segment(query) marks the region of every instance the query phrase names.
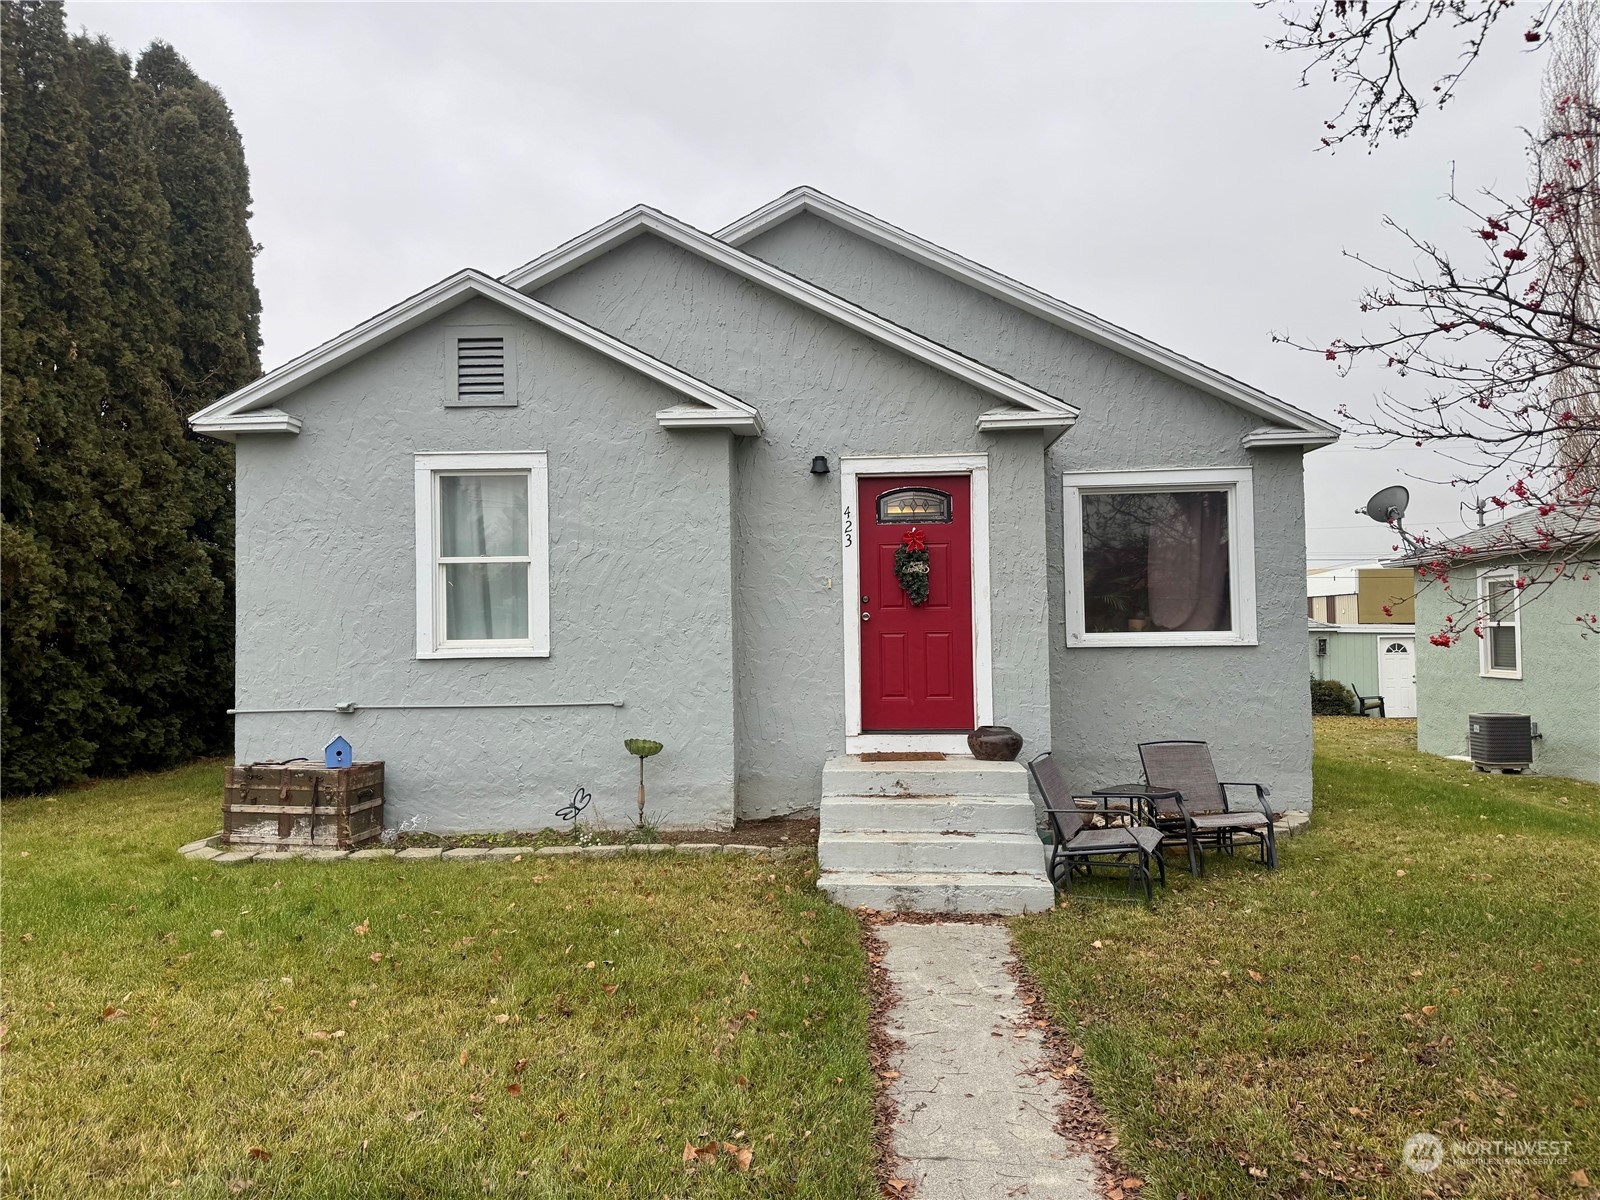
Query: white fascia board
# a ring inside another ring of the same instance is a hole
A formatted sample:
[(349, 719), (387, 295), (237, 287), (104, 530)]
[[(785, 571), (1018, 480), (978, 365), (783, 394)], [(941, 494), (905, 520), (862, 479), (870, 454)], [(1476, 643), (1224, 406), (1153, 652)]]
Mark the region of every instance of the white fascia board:
[(218, 416), (202, 420), (200, 413), (189, 423), (194, 432), (225, 440), (235, 440), (237, 434), (242, 432), (298, 435), (303, 424), (300, 417), (275, 408), (267, 408), (225, 416)]
[(1041, 391), (987, 365), (904, 328), (653, 209), (639, 205), (502, 277), (502, 283), (523, 292), (531, 292), (638, 236), (650, 234), (827, 317), (912, 358), (959, 379), (984, 392), (1033, 412), (1077, 417), (1080, 411), (1075, 405)]
[(667, 429), (726, 429), (743, 436), (759, 436), (762, 432), (761, 420), (756, 414), (744, 415), (712, 410), (697, 406), (681, 405), (657, 411), (654, 415), (659, 425)]
[(736, 248), (805, 210), (1050, 323), (1229, 402), (1260, 417), (1327, 439), (1316, 443), (1322, 446), (1338, 439), (1337, 427), (1226, 375), (877, 218), (809, 187), (801, 187), (789, 192), (717, 232), (717, 238)]
[[(267, 405), (327, 375), (347, 363), (420, 326), (472, 296), (487, 298), (534, 322), (650, 378), (721, 415), (761, 426), (756, 408), (565, 313), (526, 296), (482, 272), (467, 269), (449, 277), (198, 411), (189, 420), (197, 432), (299, 432), (300, 419), (281, 412), (271, 418)], [(279, 427), (279, 419), (293, 424)]]
[(1077, 414), (1057, 413), (1042, 413), (1012, 408), (1000, 408), (989, 410), (979, 415), (975, 425), (981, 432), (1001, 432), (1011, 430), (1051, 430), (1064, 431), (1071, 428), (1076, 422)]
[(1327, 432), (1277, 427), (1266, 427), (1253, 430), (1240, 437), (1240, 444), (1247, 449), (1264, 449), (1288, 447), (1301, 447), (1307, 449), (1314, 449), (1333, 444), (1339, 440), (1340, 435), (1337, 431)]

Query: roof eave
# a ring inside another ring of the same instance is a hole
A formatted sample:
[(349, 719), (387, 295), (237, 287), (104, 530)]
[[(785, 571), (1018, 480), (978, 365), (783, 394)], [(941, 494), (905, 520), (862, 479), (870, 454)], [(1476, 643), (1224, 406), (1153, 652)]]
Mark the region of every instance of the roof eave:
[(684, 405), (657, 411), (654, 415), (659, 425), (665, 429), (680, 430), (725, 429), (741, 436), (759, 436), (765, 431), (760, 416), (754, 412), (743, 414), (721, 412)]
[(303, 425), (302, 417), (274, 408), (267, 408), (201, 420), (199, 413), (189, 421), (190, 427), (194, 432), (221, 440), (234, 441), (239, 433), (260, 433), (298, 435)]
[(1324, 432), (1276, 427), (1268, 427), (1250, 431), (1240, 438), (1241, 445), (1247, 449), (1260, 449), (1290, 447), (1300, 447), (1309, 451), (1336, 443), (1340, 437), (1339, 431)]
[(1000, 432), (1016, 430), (1052, 430), (1065, 431), (1075, 424), (1078, 413), (1044, 413), (1015, 409), (993, 409), (980, 414), (976, 420), (976, 427), (981, 432)]

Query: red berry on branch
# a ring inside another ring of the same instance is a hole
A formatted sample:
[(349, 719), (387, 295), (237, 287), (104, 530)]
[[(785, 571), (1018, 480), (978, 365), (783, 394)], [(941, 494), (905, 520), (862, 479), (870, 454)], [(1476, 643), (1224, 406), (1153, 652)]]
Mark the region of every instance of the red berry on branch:
[(1527, 258), (1527, 252), (1519, 248), (1512, 248), (1503, 252), (1503, 257), (1512, 261), (1520, 261)]

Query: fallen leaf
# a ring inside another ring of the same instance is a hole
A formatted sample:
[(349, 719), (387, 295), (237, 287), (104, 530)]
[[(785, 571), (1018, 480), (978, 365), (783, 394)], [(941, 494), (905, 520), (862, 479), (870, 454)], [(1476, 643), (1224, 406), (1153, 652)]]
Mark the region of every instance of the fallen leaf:
[(506, 1013), (494, 1014), (493, 1020), (495, 1023), (503, 1025), (509, 1022), (510, 1018), (510, 1015)]
[(1423, 1005), (1421, 1011), (1424, 1016), (1431, 1016), (1438, 1011), (1438, 1005)]
[(214, 929), (211, 933), (211, 938), (220, 938), (224, 936), (224, 931), (220, 929)]
[(1570, 1172), (1570, 1182), (1577, 1187), (1586, 1188), (1590, 1186), (1586, 1171), (1582, 1169), (1578, 1169)]
[(1125, 1190), (1134, 1191), (1141, 1189), (1144, 1185), (1142, 1178), (1130, 1176), (1122, 1180), (1121, 1185)]
[(1096, 940), (1091, 943), (1093, 948), (1099, 949), (1103, 949), (1103, 942), (1100, 940)]
[(1395, 873), (1397, 877), (1402, 877), (1406, 876), (1407, 872), (1403, 869), (1396, 869)]
[(1247, 969), (1248, 976), (1255, 982), (1259, 983), (1263, 982), (1264, 976), (1259, 972), (1252, 969)]
[(527, 1059), (519, 1059), (513, 1064), (512, 1071), (518, 1074), (522, 1073), (526, 1068), (528, 1061)]
[(734, 1150), (734, 1159), (739, 1171), (746, 1172), (750, 1169), (753, 1159), (753, 1147), (742, 1147)]
[(269, 1161), (273, 1157), (272, 1153), (258, 1145), (249, 1147), (247, 1153), (250, 1158), (260, 1161)]
[(374, 963), (381, 963), (383, 956), (380, 952), (374, 952), (369, 955), (369, 960)]
[(403, 1120), (408, 1123), (414, 1122), (424, 1115), (423, 1110), (414, 1110), (404, 1115)]
[(515, 1082), (507, 1085), (506, 1090), (511, 1096), (520, 1096), (522, 1090), (520, 1084)]
[(897, 1193), (904, 1191), (909, 1186), (911, 1181), (896, 1177), (887, 1180), (885, 1185), (891, 1188)]
[(606, 985), (602, 985), (603, 989), (608, 996), (614, 996), (619, 988), (620, 984), (608, 984)]
[(1252, 1166), (1247, 1169), (1249, 1174), (1254, 1178), (1265, 1179), (1268, 1177), (1268, 1169)]
[(460, 1053), (459, 1060), (460, 1065), (465, 1066), (468, 1061), (469, 1055), (467, 1050), (463, 1049)]
[(127, 1017), (127, 1013), (123, 1008), (107, 1005), (103, 1011), (101, 1020), (119, 1020)]
[(714, 1164), (719, 1151), (718, 1143), (713, 1140), (708, 1142), (703, 1146), (696, 1147), (692, 1142), (686, 1141), (683, 1152), (683, 1162), (692, 1166), (697, 1166), (702, 1163)]
[(593, 959), (585, 963), (585, 969), (592, 970), (596, 968), (596, 963)]
[(353, 932), (359, 936), (365, 936), (369, 931), (369, 925), (370, 923), (368, 919), (364, 919), (362, 922), (353, 926)]
[(886, 1081), (891, 1081), (900, 1077), (900, 1073), (892, 1070), (887, 1070), (880, 1073), (880, 1078)]

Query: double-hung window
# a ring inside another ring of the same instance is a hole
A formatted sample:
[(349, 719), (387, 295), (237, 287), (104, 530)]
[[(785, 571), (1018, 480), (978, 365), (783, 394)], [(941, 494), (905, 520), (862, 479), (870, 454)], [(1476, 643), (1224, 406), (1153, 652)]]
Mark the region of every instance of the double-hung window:
[(1256, 645), (1252, 472), (1247, 468), (1079, 473), (1064, 474), (1063, 530), (1068, 645), (1080, 646)]
[(1522, 679), (1520, 653), (1520, 594), (1516, 585), (1517, 573), (1513, 570), (1494, 570), (1480, 574), (1478, 582), (1481, 638), (1480, 647), (1480, 673), (1483, 677)]
[(415, 481), (417, 545), (417, 654), (418, 658), (547, 656), (550, 651), (549, 623), (547, 462), (544, 453), (506, 453), (416, 454)]

